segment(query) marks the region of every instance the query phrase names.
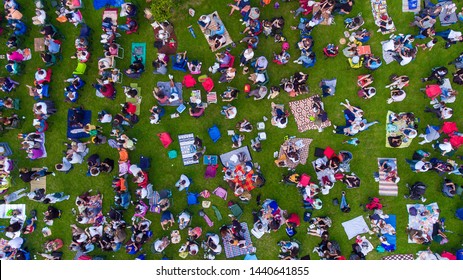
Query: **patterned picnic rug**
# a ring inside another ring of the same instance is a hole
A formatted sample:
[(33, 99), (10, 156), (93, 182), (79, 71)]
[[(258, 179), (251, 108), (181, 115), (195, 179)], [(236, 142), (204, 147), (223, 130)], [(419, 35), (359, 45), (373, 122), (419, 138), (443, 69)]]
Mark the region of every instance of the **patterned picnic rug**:
[(244, 232), (244, 236), (246, 241), (245, 247), (243, 248), (239, 248), (241, 247), (231, 245), (229, 241), (230, 241), (231, 238), (227, 235), (227, 236), (223, 238), (222, 237), (224, 246), (225, 252), (227, 258), (231, 258), (242, 255), (245, 255), (256, 250), (255, 249), (252, 245), (252, 242), (250, 236), (249, 230), (247, 224), (243, 222), (241, 225)]
[(383, 257), (382, 256), (382, 260), (414, 260), (414, 256), (411, 254), (393, 254), (395, 255), (391, 255)]
[(220, 49), (225, 47), (230, 44), (234, 42), (233, 41), (228, 32), (226, 28), (225, 27), (225, 31), (222, 35), (226, 38), (226, 42), (223, 45), (216, 49), (214, 44), (214, 40), (209, 40), (208, 30), (215, 30), (217, 29), (217, 25), (215, 20), (213, 19), (213, 15), (215, 14), (217, 18), (221, 23), (222, 21), (219, 16), (217, 11), (212, 12), (214, 13), (209, 14), (210, 19), (211, 17), (211, 22), (207, 28), (204, 28), (200, 25), (199, 25), (202, 32), (206, 38), (212, 52), (213, 51), (214, 52)]
[(299, 155), (299, 162), (294, 162), (289, 159), (286, 159), (286, 167), (293, 169), (300, 164), (305, 165), (307, 161), (309, 149), (312, 139), (306, 138), (295, 138), (287, 140), (280, 146), (279, 154), (278, 158), (281, 158), (285, 153), (284, 147), (293, 144), (300, 148), (298, 149)]
[(296, 122), (299, 132), (303, 132), (308, 130), (312, 130), (321, 128), (325, 128), (331, 126), (331, 121), (329, 120), (321, 123), (317, 123), (310, 118), (314, 119), (316, 115), (312, 110), (314, 102), (316, 95), (305, 99), (289, 102), (289, 105)]
[[(103, 219), (102, 206), (102, 197), (99, 193), (98, 195), (91, 196), (89, 197), (89, 201), (87, 206), (85, 209), (85, 214), (88, 218), (88, 221), (84, 224), (93, 224), (99, 222)], [(81, 213), (80, 211), (80, 215), (85, 215), (83, 214), (83, 210)]]
[(186, 166), (199, 163), (199, 159), (196, 160), (192, 158), (196, 154), (196, 149), (194, 145), (194, 138), (195, 138), (193, 133), (189, 133), (191, 134), (186, 134), (178, 135), (179, 143), (184, 166)]

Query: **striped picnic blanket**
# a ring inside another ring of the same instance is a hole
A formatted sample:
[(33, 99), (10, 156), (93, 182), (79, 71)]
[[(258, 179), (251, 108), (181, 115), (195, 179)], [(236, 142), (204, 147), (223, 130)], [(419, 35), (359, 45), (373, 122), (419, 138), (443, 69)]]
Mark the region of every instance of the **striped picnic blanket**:
[(231, 258), (242, 255), (245, 255), (256, 250), (255, 249), (252, 245), (252, 242), (250, 236), (249, 230), (247, 224), (243, 222), (244, 223), (241, 223), (242, 228), (246, 242), (244, 249), (237, 246), (234, 246), (230, 244), (230, 239), (232, 239), (228, 235), (222, 239), (224, 245), (225, 253), (227, 258)]
[(194, 145), (194, 140), (195, 138), (193, 133), (189, 133), (191, 134), (186, 134), (178, 135), (179, 142), (180, 146), (181, 156), (182, 154), (183, 164), (186, 166), (199, 163), (199, 159), (196, 160), (192, 158), (196, 154), (196, 149)]
[[(388, 16), (387, 8), (387, 4), (386, 0), (371, 0), (372, 12), (374, 19), (375, 23), (378, 27), (380, 26), (381, 18), (384, 15)], [(392, 27), (388, 30), (380, 32), (383, 34), (389, 34), (397, 30), (394, 24), (392, 24)]]
[(398, 185), (393, 181), (389, 180), (391, 175), (390, 172), (386, 172), (380, 171), (380, 167), (384, 161), (385, 160), (387, 160), (393, 162), (395, 167), (391, 172), (395, 172), (395, 176), (398, 176), (397, 171), (397, 159), (395, 158), (378, 158), (379, 178), (379, 195), (384, 196), (398, 196)]

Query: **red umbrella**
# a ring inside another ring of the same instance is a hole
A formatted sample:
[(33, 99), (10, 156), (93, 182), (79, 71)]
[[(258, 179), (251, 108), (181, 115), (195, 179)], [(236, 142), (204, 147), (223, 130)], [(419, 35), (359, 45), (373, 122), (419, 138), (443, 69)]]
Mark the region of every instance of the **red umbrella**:
[(442, 125), (442, 130), (444, 133), (449, 135), (454, 133), (454, 132), (458, 131), (458, 130), (457, 126), (455, 122), (444, 122), (443, 127)]

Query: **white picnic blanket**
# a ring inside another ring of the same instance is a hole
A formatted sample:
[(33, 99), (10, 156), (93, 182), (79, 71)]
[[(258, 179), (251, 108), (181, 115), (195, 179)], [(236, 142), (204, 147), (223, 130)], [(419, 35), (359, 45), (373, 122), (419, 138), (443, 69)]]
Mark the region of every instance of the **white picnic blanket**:
[(363, 217), (364, 216), (360, 216), (342, 223), (342, 225), (348, 237), (348, 239), (351, 239), (357, 236), (357, 235), (366, 233), (370, 231), (368, 226)]

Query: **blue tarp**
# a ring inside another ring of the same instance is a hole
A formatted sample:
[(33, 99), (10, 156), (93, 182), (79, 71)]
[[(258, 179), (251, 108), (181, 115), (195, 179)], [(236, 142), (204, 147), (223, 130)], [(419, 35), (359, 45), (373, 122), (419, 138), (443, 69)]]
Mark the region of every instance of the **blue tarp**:
[(111, 6), (116, 7), (120, 7), (124, 2), (124, 0), (94, 0), (93, 3), (94, 8), (98, 10), (108, 5)]

